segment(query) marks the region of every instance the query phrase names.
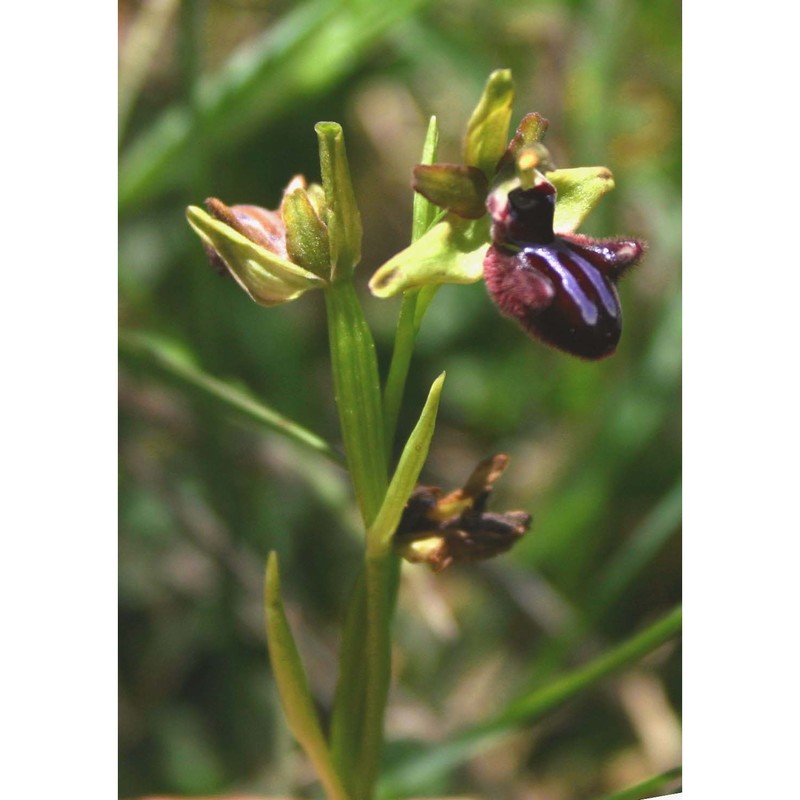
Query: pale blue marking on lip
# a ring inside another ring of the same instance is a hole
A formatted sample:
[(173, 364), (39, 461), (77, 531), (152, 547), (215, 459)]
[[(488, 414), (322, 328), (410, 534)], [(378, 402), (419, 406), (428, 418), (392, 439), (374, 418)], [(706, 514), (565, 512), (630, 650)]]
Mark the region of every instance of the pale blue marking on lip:
[[(543, 258), (557, 276), (565, 290), (572, 299), (580, 311), (583, 319), (588, 325), (596, 324), (599, 314), (598, 301), (610, 317), (616, 320), (619, 316), (619, 304), (613, 288), (599, 270), (577, 251), (557, 239), (554, 244), (524, 247), (524, 251)], [(595, 290), (596, 298), (590, 297), (573, 274), (573, 270), (578, 270), (588, 281)], [(562, 255), (567, 263), (561, 260)]]
[[(582, 318), (587, 325), (596, 325), (599, 315), (597, 305), (586, 293), (568, 267), (562, 263), (559, 257), (563, 251), (561, 247), (557, 249), (551, 245), (536, 247), (526, 247), (524, 251), (543, 259), (558, 279), (566, 292), (580, 312)], [(583, 274), (587, 271), (584, 265), (579, 265)], [(568, 253), (569, 257), (574, 254)]]

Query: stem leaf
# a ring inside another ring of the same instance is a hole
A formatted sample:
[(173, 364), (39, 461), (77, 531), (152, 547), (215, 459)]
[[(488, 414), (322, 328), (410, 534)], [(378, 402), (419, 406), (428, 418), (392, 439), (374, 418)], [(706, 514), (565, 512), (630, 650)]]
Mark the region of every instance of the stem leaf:
[(292, 734), (303, 747), (313, 764), (329, 798), (333, 800), (348, 800), (348, 796), (335, 769), (317, 717), (304, 669), (285, 612), (280, 595), (280, 580), (277, 554), (273, 550), (268, 557), (264, 594), (267, 639), (271, 664), (282, 707)]
[[(417, 240), (433, 225), (440, 210), (421, 194), (415, 192), (413, 202), (412, 225), (412, 233), (411, 238), (412, 242)], [(430, 119), (422, 152), (421, 165), (431, 165), (437, 160), (438, 152), (439, 135), (438, 120), (433, 115)]]
[(373, 556), (383, 553), (390, 547), (391, 538), (400, 520), (404, 508), (415, 486), (428, 454), (430, 444), (435, 428), (436, 418), (442, 389), (446, 373), (443, 372), (433, 383), (417, 424), (409, 437), (387, 491), (383, 504), (367, 534), (368, 553)]

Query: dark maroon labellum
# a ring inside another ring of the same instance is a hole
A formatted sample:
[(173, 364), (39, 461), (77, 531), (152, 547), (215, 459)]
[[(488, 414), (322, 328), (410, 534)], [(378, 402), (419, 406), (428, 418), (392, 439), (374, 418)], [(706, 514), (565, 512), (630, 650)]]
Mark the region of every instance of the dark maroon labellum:
[(609, 356), (615, 351), (621, 334), (622, 316), (615, 283), (622, 273), (636, 263), (645, 251), (640, 241), (618, 239), (596, 240), (573, 234), (553, 234), (555, 188), (546, 182), (530, 189), (513, 189), (504, 203), (491, 196), (487, 204), (493, 219), (492, 244), (484, 260), (484, 273), (488, 291), (502, 313), (517, 320), (528, 333), (548, 344), (579, 357), (594, 360)]

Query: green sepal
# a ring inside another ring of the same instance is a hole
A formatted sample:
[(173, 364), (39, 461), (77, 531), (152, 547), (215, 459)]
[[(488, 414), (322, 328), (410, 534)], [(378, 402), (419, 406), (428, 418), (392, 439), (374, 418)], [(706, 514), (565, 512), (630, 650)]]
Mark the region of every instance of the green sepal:
[(273, 550), (268, 558), (264, 588), (264, 600), (267, 640), (271, 666), (283, 710), (292, 734), (303, 747), (314, 765), (328, 797), (337, 800), (347, 800), (348, 796), (334, 767), (328, 747), (321, 729), (303, 665), (289, 625), (280, 595), (280, 580), (277, 554)]
[(297, 264), (322, 277), (327, 277), (330, 273), (330, 248), (327, 228), (320, 218), (306, 190), (299, 187), (283, 197), (281, 212), (286, 228), (286, 248), (290, 259)]
[[(411, 242), (416, 241), (430, 229), (435, 222), (437, 217), (442, 211), (422, 195), (415, 192), (413, 202)], [(433, 115), (430, 119), (422, 151), (421, 164), (428, 165), (435, 163), (438, 153), (439, 132), (438, 119)]]
[(403, 510), (416, 484), (427, 457), (435, 426), (440, 397), (446, 373), (442, 372), (433, 383), (417, 424), (408, 439), (406, 443), (380, 509), (367, 534), (367, 548), (370, 555), (380, 554), (390, 547), (392, 537), (400, 521)]
[(426, 165), (422, 164), (415, 167), (413, 171), (413, 189), (436, 205), (467, 219), (477, 219), (486, 213), (485, 203), (488, 190), (488, 182), (485, 174), (475, 167), (461, 165), (443, 164)]
[(546, 178), (556, 187), (557, 195), (553, 227), (555, 233), (570, 233), (575, 231), (598, 203), (603, 196), (614, 188), (613, 174), (606, 167), (587, 167), (581, 168), (561, 169), (546, 173)]
[(499, 161), (506, 149), (514, 96), (514, 89), (510, 69), (495, 70), (489, 77), (481, 97), (468, 123), (464, 149), (464, 162), (468, 165), (476, 167), (488, 176), (493, 175)]
[(342, 127), (336, 122), (318, 122), (314, 128), (318, 136), (321, 173), (326, 205), (325, 221), (327, 225), (330, 245), (331, 280), (348, 279), (361, 257), (362, 224), (356, 201), (349, 169)]
[(490, 221), (487, 214), (480, 219), (469, 221), (451, 217), (437, 224), (418, 240), (392, 258), (376, 271), (369, 283), (370, 289), (375, 296), (383, 298), (391, 297), (414, 287), (447, 283), (465, 284), (474, 283), (481, 279), (484, 255), (490, 239)]
[(254, 301), (268, 307), (292, 300), (307, 290), (324, 286), (326, 282), (317, 275), (275, 254), (252, 242), (226, 224), (214, 218), (198, 207), (190, 206), (186, 213), (188, 222), (206, 246), (219, 255), (233, 277)]

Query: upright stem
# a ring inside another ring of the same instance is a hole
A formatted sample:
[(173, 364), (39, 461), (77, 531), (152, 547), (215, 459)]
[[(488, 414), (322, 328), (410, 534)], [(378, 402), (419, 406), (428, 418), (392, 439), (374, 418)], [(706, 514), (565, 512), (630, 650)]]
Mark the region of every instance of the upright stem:
[(417, 327), (415, 323), (418, 290), (411, 290), (403, 295), (396, 332), (391, 363), (384, 393), (384, 436), (388, 455), (391, 454), (395, 436), (398, 418), (412, 356)]
[[(420, 327), (422, 317), (432, 296), (431, 289), (435, 292), (436, 287), (426, 287), (422, 290), (423, 302), (419, 305), (417, 300), (421, 293), (418, 288), (404, 292), (398, 321), (389, 373), (384, 393), (384, 435), (388, 458), (391, 456), (398, 418), (417, 333)], [(414, 193), (411, 241), (415, 242), (427, 232), (444, 212), (419, 193)], [(437, 157), (439, 135), (437, 117), (430, 117), (421, 159), (422, 164), (433, 164)]]
[(334, 386), (347, 461), (360, 511), (366, 527), (370, 525), (382, 502), (388, 483), (384, 439), (384, 429), (377, 361), (373, 339), (363, 315), (353, 283), (349, 279), (331, 283), (325, 291)]
[[(391, 624), (396, 602), (400, 570), (399, 559), (391, 547), (372, 526), (389, 486), (387, 478), (399, 412), (421, 315), (416, 306), (417, 290), (404, 295), (383, 404), (381, 398), (374, 344), (348, 273), (337, 268), (326, 295), (336, 395), (348, 462), (367, 534), (364, 569), (358, 580), (348, 610), (343, 636), (339, 678), (331, 724), (331, 750), (334, 763), (355, 800), (371, 800), (382, 753), (384, 717), (391, 677)], [(360, 223), (349, 181), (336, 180), (335, 168), (345, 163), (340, 129), (334, 128), (330, 122), (317, 125), (326, 198), (332, 208), (341, 208), (337, 237), (345, 244), (331, 248), (336, 260), (361, 247), (343, 247), (351, 240), (360, 242)], [(437, 210), (419, 195), (415, 199), (412, 239), (417, 239), (430, 227)], [(439, 131), (434, 117), (428, 127), (423, 157), (425, 164), (434, 162)], [(351, 195), (337, 196), (333, 189), (344, 187)], [(344, 262), (355, 265), (359, 257), (350, 255)]]
[[(384, 713), (390, 678), (390, 622), (396, 588), (397, 558), (390, 549), (374, 557), (366, 556), (364, 571), (357, 584), (345, 624), (340, 671), (331, 730), (331, 748), (334, 762), (350, 794), (357, 800), (367, 800), (372, 796), (382, 750)], [(384, 427), (379, 378), (374, 344), (351, 279), (333, 281), (325, 291), (335, 391), (347, 461), (365, 527), (368, 531), (383, 502), (388, 485)]]

